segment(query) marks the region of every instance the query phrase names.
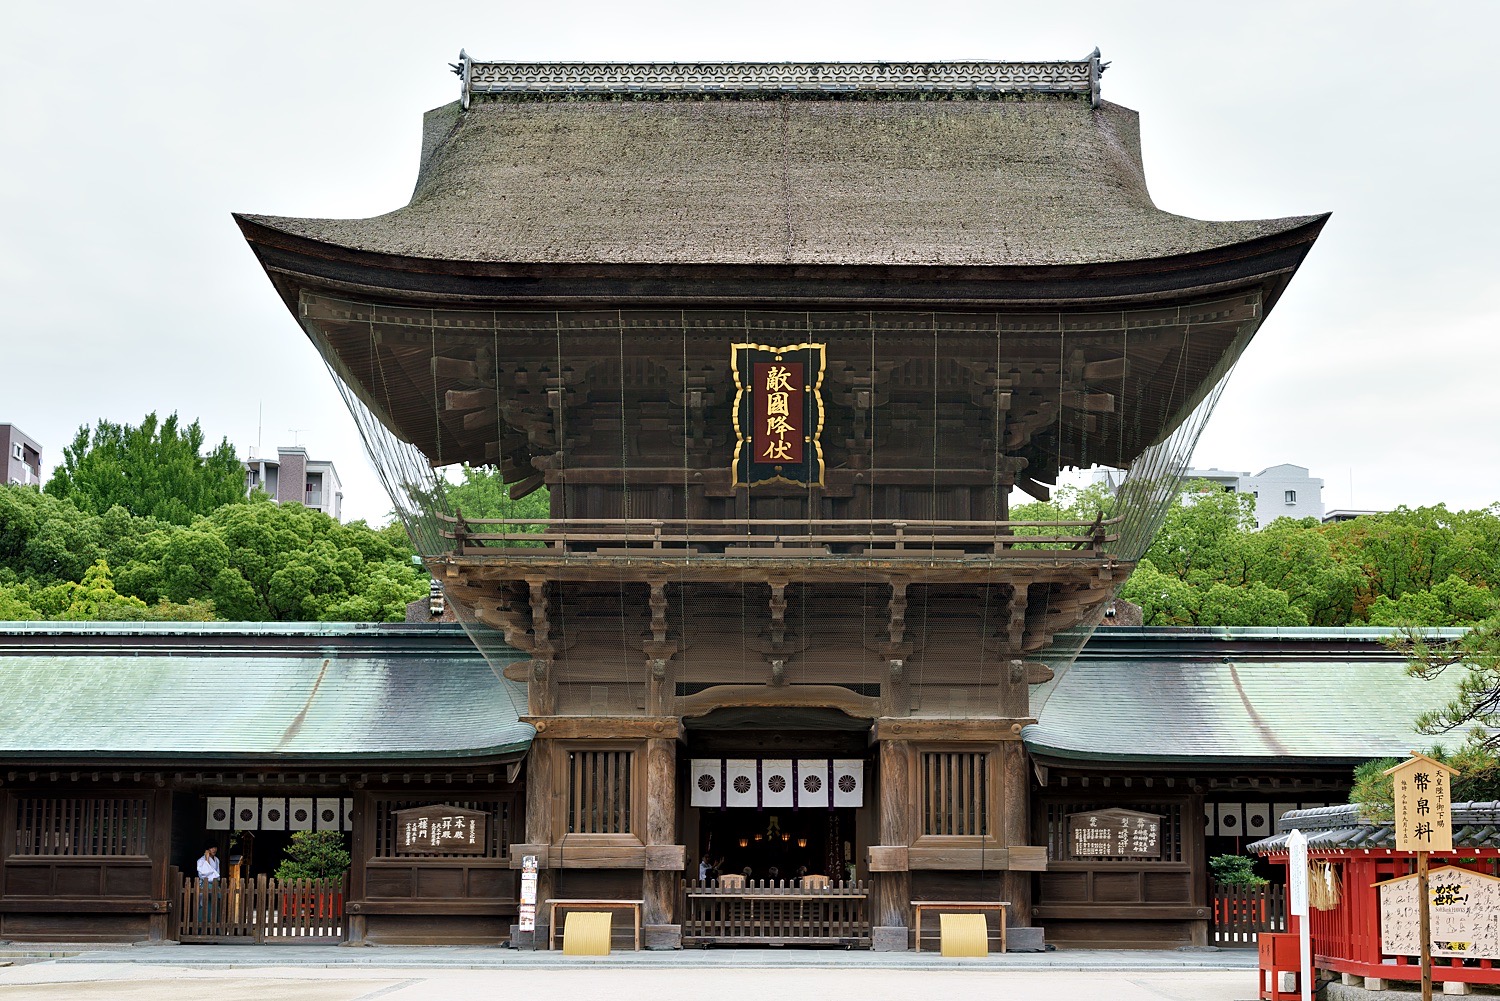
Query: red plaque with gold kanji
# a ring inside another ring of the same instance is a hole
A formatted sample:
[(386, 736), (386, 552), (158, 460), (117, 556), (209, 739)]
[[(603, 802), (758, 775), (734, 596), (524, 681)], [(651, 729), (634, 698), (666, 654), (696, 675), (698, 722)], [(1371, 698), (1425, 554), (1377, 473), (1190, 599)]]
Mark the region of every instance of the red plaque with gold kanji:
[(823, 462), (820, 438), (823, 421), (821, 390), (825, 352), (822, 344), (800, 344), (777, 347), (736, 343), (733, 347), (734, 374), (737, 388), (736, 417), (735, 485), (744, 486), (776, 482), (821, 486), (823, 479)]

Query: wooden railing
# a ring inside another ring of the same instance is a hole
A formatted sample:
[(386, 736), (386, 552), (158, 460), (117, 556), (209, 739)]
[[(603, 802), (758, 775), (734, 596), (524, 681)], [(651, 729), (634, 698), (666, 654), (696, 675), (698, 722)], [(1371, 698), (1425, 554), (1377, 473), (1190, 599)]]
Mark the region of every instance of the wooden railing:
[(344, 940), (346, 928), (344, 904), (347, 893), (347, 877), (336, 880), (279, 880), (262, 875), (251, 879), (223, 879), (207, 881), (191, 877), (183, 878), (177, 900), (178, 940), (185, 942), (248, 941), (279, 944), (311, 944), (334, 943)]
[(1274, 883), (1255, 888), (1214, 883), (1213, 888), (1214, 917), (1213, 926), (1213, 944), (1221, 946), (1253, 946), (1260, 932), (1283, 932), (1287, 930), (1287, 912), (1286, 889), (1284, 885)]
[(542, 556), (616, 548), (643, 555), (706, 553), (774, 555), (778, 549), (794, 556), (816, 551), (876, 554), (891, 557), (928, 557), (935, 552), (1033, 557), (1040, 551), (1074, 551), (1090, 557), (1106, 557), (1105, 547), (1120, 537), (1109, 530), (1124, 518), (1058, 521), (1020, 521), (841, 519), (467, 519), (460, 515), (439, 517), (450, 526), (439, 534), (453, 541), (456, 554), (482, 554), (492, 548), (515, 548), (507, 556)]
[(751, 881), (743, 887), (725, 887), (713, 882), (692, 881), (683, 883), (683, 941), (685, 945), (734, 944), (822, 944), (867, 947), (871, 944), (867, 901), (870, 887), (864, 882), (841, 882), (818, 888), (797, 886), (794, 881)]

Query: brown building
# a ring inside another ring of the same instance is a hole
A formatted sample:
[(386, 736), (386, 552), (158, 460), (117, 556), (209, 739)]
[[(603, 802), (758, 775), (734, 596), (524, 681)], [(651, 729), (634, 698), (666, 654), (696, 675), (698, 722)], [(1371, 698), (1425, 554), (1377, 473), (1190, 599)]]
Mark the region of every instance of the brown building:
[[(367, 221), (237, 217), (269, 277), (332, 369), (415, 540), (477, 643), (528, 690), (527, 818), (519, 852), (539, 860), (541, 896), (642, 898), (648, 944), (754, 939), (708, 931), (716, 888), (681, 887), (703, 857), (778, 884), (800, 870), (836, 881), (866, 909), (856, 930), (824, 928), (823, 940), (908, 948), (916, 900), (1005, 899), (1017, 942), (1032, 943), (1033, 874), (1049, 865), (1031, 815), (1023, 728), (1035, 718), (1028, 691), (1070, 661), (1151, 538), (1227, 374), (1309, 250), (1326, 217), (1207, 223), (1159, 211), (1145, 189), (1135, 113), (1100, 99), (1098, 53), (1078, 62), (923, 64), (460, 64), (461, 100), (427, 114), (418, 184), (408, 206)], [(432, 468), (459, 462), (497, 466), (517, 497), (546, 487), (552, 517), (536, 525), (467, 522), (448, 509)], [(1129, 469), (1115, 508), (1080, 521), (1012, 521), (1012, 490), (1043, 499), (1063, 467)]]

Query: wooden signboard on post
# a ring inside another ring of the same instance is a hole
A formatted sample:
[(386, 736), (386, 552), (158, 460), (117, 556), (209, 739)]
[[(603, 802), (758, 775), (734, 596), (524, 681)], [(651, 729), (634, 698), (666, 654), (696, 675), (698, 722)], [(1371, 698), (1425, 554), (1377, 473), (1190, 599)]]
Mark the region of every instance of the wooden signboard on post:
[[(1432, 956), (1444, 958), (1500, 960), (1500, 878), (1456, 867), (1443, 866), (1430, 871), (1428, 897), (1430, 920), (1429, 943)], [(1379, 883), (1381, 952), (1389, 956), (1410, 956), (1419, 954), (1419, 900), (1416, 873)]]
[(1458, 774), (1454, 769), (1427, 756), (1414, 754), (1412, 758), (1385, 772), (1392, 776), (1395, 816), (1396, 850), (1417, 852), (1452, 851), (1450, 776)]
[(397, 811), (393, 814), (396, 822), (395, 843), (397, 852), (403, 854), (485, 854), (488, 843), (488, 816), (487, 812), (445, 805), (433, 805)]
[(1123, 809), (1106, 809), (1067, 815), (1070, 858), (1106, 857), (1157, 858), (1161, 857), (1160, 828), (1162, 816)]
[(1417, 860), (1416, 884), (1421, 976), (1421, 994), (1423, 1001), (1431, 1000), (1431, 905), (1429, 887), (1428, 855), (1430, 851), (1452, 852), (1450, 776), (1459, 774), (1456, 770), (1429, 757), (1413, 752), (1411, 759), (1385, 771), (1392, 777), (1395, 812), (1395, 837), (1397, 851), (1415, 851)]

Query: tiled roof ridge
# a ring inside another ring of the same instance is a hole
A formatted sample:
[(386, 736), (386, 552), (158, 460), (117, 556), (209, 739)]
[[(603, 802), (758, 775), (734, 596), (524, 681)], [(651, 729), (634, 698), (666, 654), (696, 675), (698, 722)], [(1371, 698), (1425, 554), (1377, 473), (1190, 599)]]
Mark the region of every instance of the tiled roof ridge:
[(452, 68), (462, 81), (462, 105), (466, 109), (475, 95), (522, 99), (666, 97), (733, 97), (751, 95), (801, 98), (912, 99), (938, 95), (962, 96), (1052, 94), (1087, 96), (1094, 107), (1100, 102), (1099, 78), (1106, 66), (1097, 48), (1084, 59), (1073, 61), (827, 61), (744, 62), (730, 61), (555, 62), (477, 61), (463, 51)]
[[(1393, 821), (1372, 821), (1362, 817), (1360, 805), (1351, 803), (1322, 807), (1287, 811), (1277, 822), (1278, 833), (1289, 833), (1292, 829), (1311, 830), (1325, 830), (1355, 827), (1393, 827)], [(1452, 824), (1500, 824), (1500, 801), (1469, 801), (1451, 803), (1450, 813)]]

